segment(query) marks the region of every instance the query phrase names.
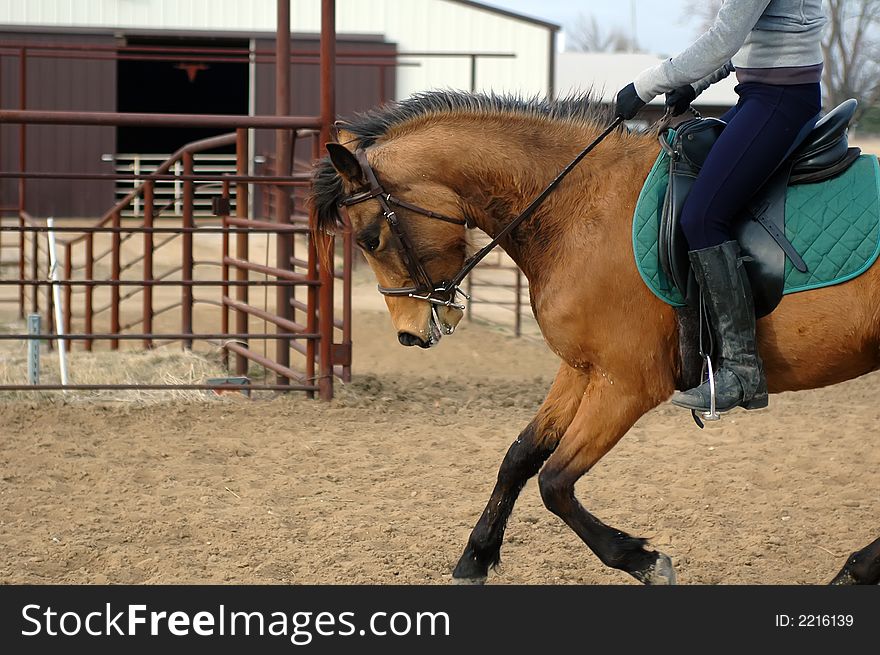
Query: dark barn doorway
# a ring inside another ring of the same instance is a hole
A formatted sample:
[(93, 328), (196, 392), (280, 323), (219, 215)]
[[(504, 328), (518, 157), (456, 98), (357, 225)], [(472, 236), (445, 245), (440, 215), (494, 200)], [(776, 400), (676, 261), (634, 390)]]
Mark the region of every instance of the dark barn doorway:
[[(125, 53), (148, 58), (132, 60), (123, 58), (118, 63), (118, 108), (119, 112), (248, 115), (249, 94), (247, 52), (249, 45), (247, 40), (200, 38), (164, 38), (128, 37), (127, 44), (131, 47), (144, 46), (144, 51), (130, 50)], [(155, 128), (129, 126), (117, 128), (117, 153), (169, 154), (192, 141), (224, 133), (230, 130), (202, 128)], [(200, 49), (207, 48), (230, 48), (230, 58), (241, 59), (241, 62), (211, 61), (216, 54), (202, 55), (181, 51), (175, 54), (165, 54), (155, 51), (157, 47)], [(227, 152), (235, 151), (231, 146)]]

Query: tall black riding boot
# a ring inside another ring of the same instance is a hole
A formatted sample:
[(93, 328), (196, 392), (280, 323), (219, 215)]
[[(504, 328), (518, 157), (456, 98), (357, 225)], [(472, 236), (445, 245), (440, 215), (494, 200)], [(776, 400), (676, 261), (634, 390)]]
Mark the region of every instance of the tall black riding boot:
[[(756, 324), (753, 299), (749, 281), (740, 259), (740, 249), (737, 241), (728, 241), (720, 245), (690, 252), (689, 257), (715, 332), (720, 343), (720, 360), (718, 369), (714, 371), (716, 402), (716, 411), (725, 412), (739, 406), (749, 409), (759, 409), (768, 406), (768, 391), (762, 363), (757, 351)], [(671, 399), (672, 404), (694, 410), (708, 412), (711, 408), (711, 395), (709, 381), (685, 392), (676, 392)]]

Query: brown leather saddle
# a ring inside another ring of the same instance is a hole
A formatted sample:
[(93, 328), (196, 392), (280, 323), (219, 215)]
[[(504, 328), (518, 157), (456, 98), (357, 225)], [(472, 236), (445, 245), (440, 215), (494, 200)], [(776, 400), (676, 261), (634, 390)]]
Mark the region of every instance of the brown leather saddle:
[[(855, 162), (861, 151), (848, 146), (847, 129), (857, 107), (857, 101), (850, 98), (818, 121), (812, 131), (753, 197), (735, 223), (732, 235), (740, 242), (755, 301), (757, 317), (769, 314), (780, 303), (784, 288), (785, 258), (789, 258), (798, 270), (807, 272), (804, 261), (785, 236), (785, 204), (787, 189), (791, 185), (823, 182), (841, 174)], [(699, 300), (699, 291), (690, 268), (687, 243), (679, 223), (680, 214), (686, 198), (711, 148), (727, 124), (715, 118), (698, 118), (678, 124), (671, 142), (662, 134), (661, 141), (670, 157), (670, 176), (660, 222), (659, 257), (662, 269), (693, 308)]]

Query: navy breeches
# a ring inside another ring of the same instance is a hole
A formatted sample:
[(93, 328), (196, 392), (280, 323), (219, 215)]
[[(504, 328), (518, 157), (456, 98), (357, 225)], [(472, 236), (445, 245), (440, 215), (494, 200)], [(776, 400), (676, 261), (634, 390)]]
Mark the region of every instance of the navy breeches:
[(821, 107), (820, 85), (816, 83), (784, 86), (747, 83), (735, 86), (740, 102), (722, 117), (727, 125), (713, 147), (691, 190), (682, 210), (681, 225), (690, 249), (696, 250), (718, 245), (730, 239), (730, 226), (749, 200), (769, 178), (774, 171), (808, 134), (815, 124)]

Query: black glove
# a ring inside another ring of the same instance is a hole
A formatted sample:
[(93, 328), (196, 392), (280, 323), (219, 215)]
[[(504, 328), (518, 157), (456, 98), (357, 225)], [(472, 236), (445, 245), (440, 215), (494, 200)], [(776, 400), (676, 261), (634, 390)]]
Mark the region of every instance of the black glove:
[(618, 92), (615, 99), (615, 117), (629, 120), (635, 117), (636, 115), (646, 104), (637, 94), (634, 84), (631, 83)]
[(684, 113), (690, 106), (693, 101), (696, 97), (696, 92), (691, 84), (687, 84), (671, 91), (666, 94), (666, 106), (672, 110), (672, 116), (678, 116)]

